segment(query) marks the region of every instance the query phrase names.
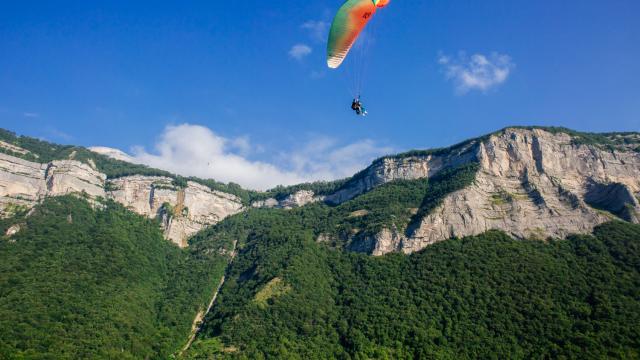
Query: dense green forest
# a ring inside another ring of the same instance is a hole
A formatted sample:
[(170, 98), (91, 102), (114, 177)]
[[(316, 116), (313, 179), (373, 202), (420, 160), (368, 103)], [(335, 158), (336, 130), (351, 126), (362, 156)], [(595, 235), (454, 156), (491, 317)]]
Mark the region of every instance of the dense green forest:
[[(395, 254), (377, 258), (341, 250), (345, 248), (366, 251), (357, 245), (363, 235), (376, 233), (383, 227), (395, 226), (402, 229), (410, 225), (413, 218), (433, 209), (445, 195), (472, 182), (477, 166), (470, 164), (429, 179), (392, 182), (336, 207), (315, 204), (288, 211), (257, 209), (229, 218), (208, 231), (210, 238), (239, 239), (239, 254), (228, 271), (228, 277), (204, 331), (186, 357), (197, 359), (223, 357), (256, 359), (275, 358), (413, 359), (418, 358), (638, 358), (640, 351), (640, 226), (619, 222), (603, 225), (591, 236), (574, 236), (564, 240), (534, 241), (515, 240), (503, 233), (495, 231), (469, 238), (447, 240), (411, 256)], [(334, 242), (317, 242), (321, 233), (334, 235)]]
[(407, 359), (426, 358), (638, 358), (640, 354), (640, 226), (619, 222), (606, 224), (597, 228), (593, 236), (573, 236), (567, 239), (547, 242), (514, 240), (503, 233), (494, 231), (478, 236), (441, 242), (419, 253), (408, 256), (394, 254), (376, 258), (355, 253), (336, 251), (316, 242), (312, 233), (297, 219), (272, 211), (256, 211), (233, 218), (218, 227), (219, 233), (242, 239), (242, 250), (230, 268), (228, 280), (206, 324), (206, 329), (187, 356), (194, 359), (224, 357), (254, 359), (271, 358)]
[[(419, 358), (640, 358), (640, 226), (617, 221), (598, 227), (593, 236), (573, 236), (565, 240), (533, 241), (516, 240), (499, 231), (441, 242), (413, 255), (392, 254), (380, 257), (341, 250), (359, 237), (354, 230), (375, 232), (382, 226), (409, 226), (412, 217), (437, 205), (443, 195), (471, 181), (476, 169), (470, 164), (427, 180), (392, 182), (337, 207), (316, 204), (293, 210), (253, 209), (227, 219), (191, 238), (189, 250), (180, 250), (164, 240), (156, 222), (134, 214), (113, 202), (104, 202), (95, 209), (85, 201), (70, 196), (45, 200), (30, 217), (17, 208), (13, 218), (0, 222), (2, 233), (13, 224), (21, 224), (21, 231), (0, 241), (0, 352), (8, 358), (170, 358), (186, 341), (194, 314), (205, 305), (226, 268), (233, 241), (238, 241), (238, 255), (226, 270), (227, 280), (197, 340), (183, 357), (194, 359), (229, 358), (259, 359), (264, 358), (414, 359)], [(352, 239), (318, 243), (319, 234), (350, 233)]]
[(53, 359), (106, 358), (118, 359), (167, 358), (185, 343), (191, 330), (191, 323), (197, 311), (207, 303), (227, 264), (230, 242), (209, 240), (183, 251), (164, 239), (157, 223), (137, 215), (112, 202), (106, 202), (96, 211), (85, 201), (70, 196), (48, 199), (26, 218), (21, 214), (0, 223), (3, 230), (11, 224), (20, 224), (22, 230), (10, 238), (0, 238), (0, 350), (0, 358), (49, 358)]

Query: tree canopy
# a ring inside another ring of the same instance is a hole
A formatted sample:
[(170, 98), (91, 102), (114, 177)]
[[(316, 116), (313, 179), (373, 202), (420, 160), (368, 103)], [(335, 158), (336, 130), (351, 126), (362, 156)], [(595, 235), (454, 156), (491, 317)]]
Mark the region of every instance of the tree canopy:
[(13, 236), (0, 239), (0, 349), (0, 353), (18, 358), (116, 358), (121, 359), (166, 358), (186, 342), (194, 315), (205, 306), (224, 271), (228, 256), (223, 250), (231, 248), (228, 242), (209, 242), (206, 247), (196, 245), (188, 250), (181, 250), (164, 239), (157, 222), (141, 217), (112, 202), (103, 203), (96, 211), (84, 200), (68, 196), (48, 199), (29, 217), (17, 216), (5, 222), (20, 223), (21, 230)]

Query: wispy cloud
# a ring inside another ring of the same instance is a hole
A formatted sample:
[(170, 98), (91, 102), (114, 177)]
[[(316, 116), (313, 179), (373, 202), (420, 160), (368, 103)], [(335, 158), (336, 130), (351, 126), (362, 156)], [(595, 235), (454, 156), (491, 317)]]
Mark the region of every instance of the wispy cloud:
[(24, 112), (23, 115), (23, 117), (28, 118), (38, 118), (40, 115), (38, 113), (32, 112)]
[(350, 144), (340, 146), (334, 138), (326, 136), (316, 136), (309, 141), (302, 147), (292, 152), (281, 155), (288, 162), (289, 166), (294, 172), (299, 174), (308, 181), (319, 180), (328, 180), (347, 177), (353, 175), (367, 165), (375, 158), (393, 151), (391, 147), (380, 146), (373, 141), (368, 139), (360, 140)]
[(309, 46), (305, 44), (296, 44), (290, 49), (288, 53), (290, 57), (296, 60), (300, 61), (304, 58), (312, 53), (312, 48)]
[(301, 28), (309, 32), (309, 34), (313, 40), (320, 42), (325, 41), (328, 35), (329, 27), (329, 23), (321, 20), (315, 21), (317, 20), (309, 20), (302, 24)]
[(225, 182), (234, 182), (251, 189), (265, 189), (280, 185), (289, 185), (304, 182), (323, 180), (331, 180), (350, 176), (367, 165), (375, 158), (393, 151), (390, 147), (376, 145), (374, 141), (366, 139), (343, 145), (331, 137), (321, 136), (314, 136), (301, 146), (289, 151), (279, 153), (276, 157), (268, 161), (258, 161), (250, 159), (248, 155), (264, 151), (261, 146), (252, 143), (248, 137), (226, 138), (215, 133), (207, 127), (188, 124), (166, 127), (155, 146), (153, 151), (149, 151), (142, 147), (134, 147), (131, 157), (133, 161), (187, 176), (195, 176), (214, 179)]
[(69, 141), (73, 139), (73, 136), (69, 134), (55, 128), (51, 127), (47, 127), (45, 130), (46, 136), (54, 139), (58, 139), (64, 141)]
[(460, 52), (457, 57), (454, 57), (441, 54), (438, 59), (439, 64), (443, 66), (447, 78), (453, 81), (457, 93), (464, 94), (473, 90), (477, 90), (485, 92), (502, 84), (507, 80), (515, 66), (511, 58), (507, 55), (496, 53), (491, 53), (490, 55), (476, 54), (468, 57), (464, 52)]

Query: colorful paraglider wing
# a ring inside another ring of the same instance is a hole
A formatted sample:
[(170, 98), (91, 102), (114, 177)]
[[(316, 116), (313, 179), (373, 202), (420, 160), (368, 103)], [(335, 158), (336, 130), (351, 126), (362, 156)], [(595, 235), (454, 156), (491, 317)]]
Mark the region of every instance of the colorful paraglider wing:
[[(343, 5), (338, 12), (334, 20), (330, 31), (327, 49), (327, 63), (330, 68), (338, 68), (342, 63), (360, 34), (368, 22), (374, 14), (376, 10), (376, 6), (373, 0), (348, 0)], [(387, 1), (383, 1), (385, 5)]]

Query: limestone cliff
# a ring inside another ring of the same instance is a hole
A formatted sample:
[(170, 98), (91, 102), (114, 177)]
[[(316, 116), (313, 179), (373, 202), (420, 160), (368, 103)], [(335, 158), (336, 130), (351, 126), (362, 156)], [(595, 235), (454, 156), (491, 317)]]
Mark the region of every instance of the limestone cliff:
[[(377, 255), (397, 251), (408, 253), (418, 251), (435, 242), (451, 238), (479, 234), (491, 229), (499, 229), (521, 238), (532, 238), (562, 237), (570, 233), (589, 233), (597, 225), (616, 217), (627, 221), (638, 222), (640, 211), (638, 200), (640, 193), (640, 152), (603, 149), (595, 145), (578, 144), (567, 133), (552, 133), (544, 130), (508, 129), (492, 136), (485, 140), (474, 143), (456, 157), (460, 160), (479, 162), (480, 167), (473, 185), (448, 195), (437, 208), (412, 225), (403, 233), (393, 229), (386, 229), (377, 235), (364, 240), (368, 252)], [(426, 156), (422, 160), (414, 159), (412, 167), (428, 169), (433, 158)], [(439, 170), (459, 161), (444, 161), (437, 171), (423, 171), (421, 176), (431, 176)]]
[(234, 195), (212, 190), (205, 186), (189, 181), (187, 188), (178, 188), (172, 184), (172, 179), (163, 177), (130, 176), (109, 181), (110, 189), (108, 196), (116, 201), (121, 203), (138, 213), (150, 217), (160, 217), (168, 238), (182, 246), (186, 246), (188, 238), (205, 227), (216, 223), (229, 216), (242, 211), (243, 207), (241, 201)]
[(383, 184), (396, 180), (411, 180), (430, 177), (444, 169), (461, 165), (469, 162), (475, 160), (475, 155), (472, 150), (477, 141), (471, 141), (449, 151), (435, 151), (432, 153), (424, 155), (410, 155), (399, 157), (386, 157), (376, 161), (372, 165), (353, 177), (348, 183), (336, 192), (326, 197), (326, 202), (334, 204), (340, 204)]
[[(242, 210), (242, 203), (236, 196), (212, 190), (205, 186), (190, 181), (185, 188), (174, 187), (170, 178), (135, 176), (107, 180), (106, 176), (87, 164), (73, 160), (58, 160), (43, 164), (28, 161), (12, 156), (0, 153), (0, 216), (9, 215), (9, 210), (18, 206), (30, 208), (47, 196), (56, 196), (70, 194), (81, 194), (91, 199), (101, 198), (110, 198), (130, 208), (137, 213), (153, 218), (161, 218), (166, 237), (180, 246), (186, 246), (188, 238), (200, 230)], [(171, 207), (171, 213), (166, 212)]]
[(104, 185), (105, 187), (106, 176), (89, 166), (80, 162), (71, 160), (58, 160), (45, 164), (31, 162), (12, 156), (0, 153), (0, 214), (2, 214), (5, 208), (10, 204), (30, 207), (45, 196), (55, 196), (73, 193), (84, 193), (92, 197), (105, 196)]
[(265, 200), (256, 201), (252, 203), (252, 207), (259, 208), (272, 208), (291, 209), (304, 206), (312, 203), (325, 201), (325, 196), (317, 195), (312, 191), (308, 190), (302, 190), (286, 196), (281, 201), (274, 198), (269, 198)]

